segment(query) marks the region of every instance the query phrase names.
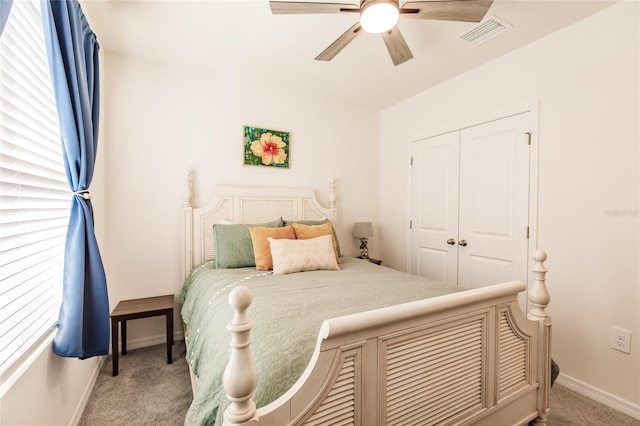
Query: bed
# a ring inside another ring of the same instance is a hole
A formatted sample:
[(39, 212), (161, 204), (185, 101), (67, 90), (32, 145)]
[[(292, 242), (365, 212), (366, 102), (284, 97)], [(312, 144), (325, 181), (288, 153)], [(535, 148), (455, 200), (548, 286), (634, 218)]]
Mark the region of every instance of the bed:
[[(187, 171), (184, 184), (183, 255), (184, 286), (180, 295), (194, 399), (184, 424), (271, 425), (350, 425), (471, 424), (488, 425), (545, 424), (549, 409), (551, 319), (545, 311), (550, 299), (545, 284), (544, 252), (534, 253), (533, 279), (529, 286), (530, 310), (526, 317), (520, 310), (516, 295), (527, 288), (522, 282), (509, 282), (472, 290), (449, 287), (341, 254), (338, 268), (312, 268), (295, 273), (282, 273), (279, 251), (273, 251), (273, 270), (257, 270), (255, 266), (220, 267), (225, 249), (214, 230), (241, 224), (261, 225), (250, 229), (285, 228), (296, 222), (304, 229), (336, 228), (338, 216), (335, 182), (329, 183), (328, 208), (317, 200), (314, 189), (218, 186), (209, 202), (199, 207), (192, 206), (191, 174)], [(322, 244), (323, 251), (338, 251), (336, 234), (289, 244)], [(273, 224), (274, 219), (283, 219), (283, 224)]]

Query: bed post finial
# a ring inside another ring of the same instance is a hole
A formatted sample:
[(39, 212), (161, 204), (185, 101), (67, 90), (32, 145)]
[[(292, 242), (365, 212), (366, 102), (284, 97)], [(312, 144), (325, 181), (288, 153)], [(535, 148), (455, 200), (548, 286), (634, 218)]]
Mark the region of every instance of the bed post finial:
[(223, 424), (231, 426), (244, 425), (257, 425), (256, 408), (252, 398), (257, 382), (257, 369), (250, 350), (250, 332), (253, 325), (246, 312), (252, 301), (252, 296), (250, 290), (243, 286), (238, 286), (232, 290), (229, 296), (229, 302), (235, 313), (227, 328), (231, 333), (231, 351), (229, 361), (224, 372), (223, 381), (224, 388), (230, 403), (224, 414)]
[(183, 219), (182, 242), (182, 274), (184, 279), (186, 279), (194, 265), (193, 264), (193, 252), (192, 248), (193, 242), (193, 209), (191, 204), (192, 194), (192, 189), (191, 185), (192, 181), (191, 170), (186, 169), (184, 174), (183, 187)]
[(337, 209), (336, 205), (337, 201), (336, 196), (336, 183), (335, 179), (331, 179), (329, 187), (329, 209), (332, 217), (328, 219), (330, 219), (334, 226), (337, 226)]
[(191, 207), (192, 189), (192, 178), (191, 171), (187, 169), (185, 172), (184, 180), (183, 197), (184, 206), (187, 207)]
[(328, 206), (332, 209), (336, 209), (336, 184), (335, 179), (331, 179), (330, 182), (329, 202), (330, 206)]
[(545, 283), (545, 277), (547, 270), (542, 263), (547, 259), (547, 255), (544, 251), (536, 250), (533, 255), (535, 262), (533, 269), (533, 280), (531, 288), (529, 291), (529, 300), (532, 306), (528, 316), (532, 320), (549, 318), (549, 315), (545, 311), (550, 301), (550, 296)]

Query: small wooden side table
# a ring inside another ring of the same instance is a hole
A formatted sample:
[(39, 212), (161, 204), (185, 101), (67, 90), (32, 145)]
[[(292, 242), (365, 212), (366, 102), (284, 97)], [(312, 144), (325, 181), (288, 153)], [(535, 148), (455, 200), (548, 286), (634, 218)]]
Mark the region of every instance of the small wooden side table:
[(128, 320), (164, 315), (166, 316), (167, 358), (167, 363), (172, 364), (173, 327), (174, 294), (162, 296), (127, 300), (120, 301), (110, 314), (111, 322), (112, 346), (112, 376), (118, 376), (118, 322), (121, 323), (122, 338), (121, 345), (122, 355), (126, 355), (126, 328)]

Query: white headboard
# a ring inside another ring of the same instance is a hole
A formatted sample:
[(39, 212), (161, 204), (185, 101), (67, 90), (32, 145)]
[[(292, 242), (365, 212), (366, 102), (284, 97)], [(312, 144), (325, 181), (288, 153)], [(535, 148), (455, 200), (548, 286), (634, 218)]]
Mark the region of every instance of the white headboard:
[(307, 188), (251, 186), (234, 186), (226, 185), (216, 187), (210, 201), (202, 207), (192, 207), (192, 177), (190, 171), (186, 171), (185, 176), (183, 199), (184, 203), (183, 214), (183, 253), (182, 266), (183, 278), (186, 278), (193, 267), (204, 261), (214, 258), (213, 225), (221, 222), (244, 223), (260, 223), (274, 220), (281, 217), (285, 220), (315, 220), (327, 218), (336, 226), (337, 215), (335, 183), (332, 179), (329, 188), (329, 208), (322, 206), (317, 200), (313, 189)]

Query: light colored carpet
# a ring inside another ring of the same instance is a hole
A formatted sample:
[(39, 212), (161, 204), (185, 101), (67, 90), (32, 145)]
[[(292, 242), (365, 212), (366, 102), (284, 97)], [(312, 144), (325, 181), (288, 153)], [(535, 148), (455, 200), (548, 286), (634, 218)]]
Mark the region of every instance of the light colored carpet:
[[(160, 345), (129, 351), (127, 355), (120, 357), (119, 376), (111, 377), (111, 356), (106, 358), (103, 366), (79, 424), (89, 426), (182, 425), (192, 397), (188, 368), (186, 363), (184, 342), (176, 342), (173, 348), (173, 365), (166, 364), (166, 345)], [(632, 418), (574, 392), (556, 383), (551, 391), (551, 411), (548, 421), (548, 426), (640, 426), (640, 421)]]
[(640, 426), (640, 421), (617, 411), (611, 408), (586, 397), (556, 383), (552, 386), (550, 404), (551, 410), (548, 420), (548, 426), (563, 426), (567, 425), (576, 426)]
[(188, 368), (185, 358), (185, 350), (184, 341), (176, 342), (173, 347), (173, 364), (167, 364), (166, 355), (166, 344), (131, 350), (124, 356), (119, 356), (119, 376), (112, 377), (112, 356), (106, 357), (86, 407), (78, 424), (87, 426), (152, 425), (182, 425), (187, 411), (192, 399), (192, 394)]

